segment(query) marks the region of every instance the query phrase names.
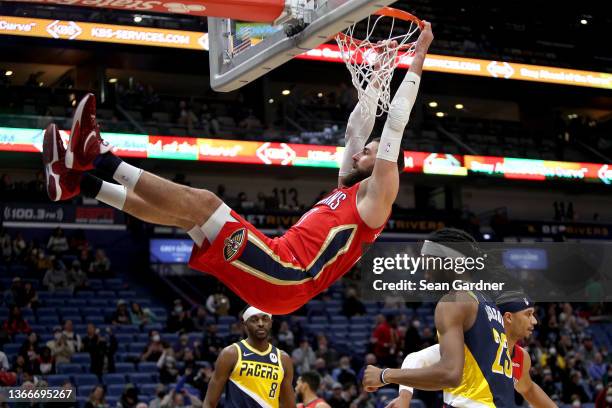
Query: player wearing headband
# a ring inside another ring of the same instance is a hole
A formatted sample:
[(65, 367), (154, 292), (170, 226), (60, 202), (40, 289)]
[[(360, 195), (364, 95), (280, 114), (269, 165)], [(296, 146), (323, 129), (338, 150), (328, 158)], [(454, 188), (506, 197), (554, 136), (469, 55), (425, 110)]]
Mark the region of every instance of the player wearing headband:
[(286, 408), (295, 406), (295, 397), (292, 384), (293, 378), (293, 363), (288, 354), (278, 349), (269, 342), (270, 333), (272, 326), (272, 315), (251, 306), (246, 309), (242, 315), (242, 322), (248, 338), (224, 348), (217, 359), (213, 376), (210, 382), (204, 402), (204, 408), (216, 407), (225, 388), (225, 408)]
[[(192, 268), (214, 275), (249, 304), (274, 314), (287, 314), (299, 308), (350, 270), (363, 254), (363, 246), (376, 240), (386, 224), (399, 190), (399, 173), (404, 169), (404, 155), (400, 145), (418, 92), (425, 57), (433, 38), (430, 23), (425, 22), (417, 42), (410, 68), (394, 96), (380, 137), (367, 143), (374, 126), (378, 95), (378, 82), (375, 78), (348, 119), (345, 146), (340, 168), (338, 187), (319, 202), (282, 236), (274, 239), (267, 237), (229, 207), (211, 191), (176, 184), (126, 163), (113, 154), (111, 147), (100, 138), (96, 117), (95, 97), (89, 93), (77, 106), (67, 150), (63, 145), (57, 128), (51, 124), (45, 132), (43, 152), (48, 194), (53, 201), (66, 200), (80, 194), (97, 199), (146, 222), (183, 228), (195, 242), (189, 264)], [(120, 184), (104, 181), (88, 172), (93, 169)]]
[[(362, 383), (368, 392), (388, 384), (397, 384), (425, 390), (444, 390), (449, 397), (448, 405), (454, 407), (468, 407), (473, 408), (495, 407), (502, 408), (515, 406), (512, 373), (512, 363), (504, 329), (501, 313), (486, 294), (474, 291), (456, 291), (452, 290), (440, 299), (435, 309), (435, 325), (438, 332), (440, 359), (427, 367), (403, 369), (383, 369), (373, 366), (367, 366)], [(464, 231), (448, 228), (433, 232), (421, 248), (421, 255), (434, 258), (462, 258), (482, 256), (482, 252), (473, 237)], [(446, 283), (459, 278), (455, 270), (434, 269), (428, 271), (435, 282)], [(468, 282), (473, 278), (468, 270), (460, 275), (461, 280)]]
[[(512, 352), (513, 377), (515, 390), (519, 392), (530, 405), (535, 408), (552, 408), (557, 406), (531, 378), (530, 374), (531, 362), (530, 356), (517, 342), (530, 336), (537, 322), (535, 315), (534, 305), (523, 292), (517, 291), (503, 293), (496, 301), (498, 308), (502, 314), (507, 335), (508, 347)], [(439, 345), (437, 344), (416, 352), (407, 355), (401, 368), (420, 368), (433, 365), (440, 360)], [(413, 387), (399, 386), (399, 396), (386, 406), (388, 408), (409, 408), (413, 393)], [(445, 403), (450, 403), (451, 396), (444, 394)]]

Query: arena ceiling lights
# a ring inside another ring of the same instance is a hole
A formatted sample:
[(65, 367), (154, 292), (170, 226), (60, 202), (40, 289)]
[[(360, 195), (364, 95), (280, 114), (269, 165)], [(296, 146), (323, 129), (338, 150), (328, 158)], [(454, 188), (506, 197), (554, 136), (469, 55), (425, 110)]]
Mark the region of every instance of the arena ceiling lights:
[[(6, 16), (0, 16), (0, 35), (16, 35), (61, 40), (89, 41), (118, 44), (165, 47), (197, 50), (201, 51), (209, 49), (208, 33), (132, 26), (30, 18)], [(535, 82), (608, 89), (612, 89), (612, 74), (597, 72), (496, 61), (429, 54), (425, 62), (424, 70), (453, 74), (531, 81)], [(343, 63), (338, 47), (334, 44), (324, 44), (295, 58), (329, 62)], [(403, 57), (399, 68), (408, 68), (411, 61), (409, 57)]]
[[(343, 147), (332, 146), (212, 139), (114, 133), (102, 133), (103, 138), (116, 147), (118, 156), (149, 159), (183, 160), (237, 164), (330, 168), (338, 169), (342, 155)], [(612, 185), (612, 164), (551, 161), (544, 160), (407, 151), (405, 155), (405, 172), (409, 173), (450, 176), (482, 176), (521, 180), (545, 181), (550, 180), (566, 180), (576, 182), (591, 182)], [(38, 129), (0, 127), (0, 151), (41, 153), (42, 148), (42, 131)], [(60, 132), (66, 142), (69, 134), (65, 131)]]

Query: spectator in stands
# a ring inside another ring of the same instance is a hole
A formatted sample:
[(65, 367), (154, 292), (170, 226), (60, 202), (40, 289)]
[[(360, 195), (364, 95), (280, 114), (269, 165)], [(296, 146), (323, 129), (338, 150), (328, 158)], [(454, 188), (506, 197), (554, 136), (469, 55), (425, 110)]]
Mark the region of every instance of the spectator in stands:
[(201, 363), (202, 367), (198, 370), (196, 374), (191, 376), (187, 378), (187, 382), (193, 386), (199, 391), (202, 396), (206, 395), (207, 390), (213, 374), (213, 368), (211, 363), (205, 361)]
[(108, 404), (105, 399), (105, 390), (104, 386), (99, 384), (95, 386), (91, 392), (87, 401), (84, 405), (84, 408), (108, 408)]
[(7, 231), (3, 227), (0, 230), (0, 256), (1, 256), (0, 260), (5, 263), (11, 262), (12, 250), (12, 241), (11, 237)]
[[(376, 399), (373, 394), (368, 392), (362, 389), (358, 397), (353, 400), (350, 404), (350, 408), (375, 408), (381, 404), (379, 402), (378, 405)], [(383, 400), (382, 403), (389, 402)]]
[(115, 372), (115, 355), (119, 346), (116, 338), (110, 327), (106, 327), (106, 335), (104, 335), (90, 323), (87, 327), (87, 334), (82, 342), (83, 346), (83, 352), (89, 353), (91, 361), (90, 371), (100, 377), (106, 372)]
[(141, 361), (157, 362), (161, 357), (164, 350), (164, 346), (161, 340), (159, 332), (155, 330), (151, 330), (149, 334), (149, 343), (141, 355), (140, 358)]
[(205, 307), (201, 305), (199, 305), (195, 311), (195, 316), (192, 317), (194, 327), (196, 331), (204, 332), (206, 330), (207, 324), (207, 320), (208, 314)]
[(162, 408), (200, 408), (202, 405), (202, 401), (194, 395), (190, 393), (187, 389), (182, 389), (179, 393), (173, 390), (168, 394), (165, 397), (160, 406)]
[(10, 367), (10, 365), (7, 356), (4, 352), (0, 350), (0, 371), (9, 371)]
[(91, 269), (90, 268), (92, 264), (93, 260), (90, 250), (87, 248), (83, 248), (80, 252), (78, 257), (78, 261), (79, 261), (83, 270), (89, 273), (91, 273)]
[(141, 305), (136, 302), (132, 302), (131, 305), (130, 314), (131, 324), (142, 326), (153, 323), (155, 323), (157, 319), (156, 315), (152, 312), (150, 308), (142, 308)]
[(127, 325), (131, 324), (131, 317), (127, 308), (127, 303), (124, 299), (117, 300), (117, 305), (116, 310), (113, 314), (111, 318), (111, 323), (119, 325)]
[(23, 237), (22, 232), (18, 232), (12, 242), (12, 252), (13, 258), (20, 261), (24, 260), (26, 254), (27, 244)]
[(31, 262), (38, 275), (45, 273), (49, 270), (53, 268), (53, 258), (46, 255), (43, 249), (37, 248), (33, 248), (31, 252)]
[(230, 303), (228, 297), (220, 293), (216, 293), (209, 296), (206, 301), (206, 307), (209, 312), (217, 317), (220, 316), (225, 316), (228, 314), (230, 307)]
[(54, 259), (52, 262), (52, 267), (48, 269), (44, 276), (43, 280), (43, 284), (47, 289), (49, 291), (53, 292), (57, 290), (69, 288), (68, 287), (67, 277), (64, 263), (58, 259)]
[(96, 249), (94, 259), (90, 266), (90, 276), (98, 278), (110, 278), (114, 275), (111, 272), (111, 263), (104, 250), (102, 249)]
[(32, 332), (28, 336), (23, 342), (21, 346), (19, 351), (19, 355), (22, 355), (29, 362), (33, 362), (37, 357), (40, 350), (39, 338), (36, 333)]
[(314, 368), (317, 372), (321, 378), (321, 383), (323, 387), (327, 389), (327, 388), (331, 389), (335, 381), (328, 370), (326, 361), (322, 358), (318, 358), (315, 360), (315, 364)]
[(25, 305), (23, 306), (33, 309), (37, 309), (40, 304), (38, 297), (38, 295), (31, 282), (24, 282), (24, 301)]
[(176, 381), (179, 373), (173, 351), (171, 347), (165, 348), (157, 362), (157, 366), (160, 371), (159, 379), (161, 383), (165, 384), (169, 384)]
[(182, 333), (178, 341), (174, 346), (174, 354), (177, 360), (182, 361), (187, 350), (191, 351), (193, 346), (189, 341), (189, 337), (186, 333)]
[(53, 331), (53, 340), (48, 341), (46, 345), (50, 348), (52, 355), (55, 359), (56, 363), (69, 363), (71, 358), (74, 351), (70, 346), (67, 338), (64, 334), (63, 336), (61, 327), (56, 326)]
[(47, 245), (47, 250), (52, 254), (59, 258), (68, 251), (69, 247), (67, 238), (65, 236), (61, 227), (57, 227), (49, 238)]
[(27, 358), (20, 354), (16, 356), (11, 371), (15, 372), (18, 378), (18, 382), (22, 382), (25, 373), (33, 373), (33, 364), (29, 362)]
[(590, 378), (597, 381), (602, 380), (607, 372), (607, 364), (603, 360), (603, 355), (600, 352), (596, 353), (593, 361), (589, 364), (588, 369), (588, 373)]
[(31, 329), (29, 325), (23, 317), (20, 308), (17, 306), (12, 306), (10, 309), (8, 318), (3, 322), (2, 329), (8, 336), (12, 338), (16, 334), (22, 333), (27, 334), (31, 333)]
[(569, 382), (563, 383), (563, 401), (569, 404), (573, 403), (578, 399), (581, 403), (590, 402), (590, 391), (588, 391), (588, 384), (583, 380), (582, 375), (579, 371), (575, 371), (571, 373)]
[(313, 368), (316, 360), (316, 356), (311, 346), (310, 346), (307, 336), (300, 339), (299, 347), (294, 350), (291, 355), (293, 360), (296, 371), (299, 374), (309, 371)]
[(187, 127), (189, 133), (192, 133), (194, 127), (197, 123), (197, 117), (191, 108), (184, 99), (179, 102), (177, 123), (182, 126)]
[(349, 408), (349, 401), (345, 397), (347, 396), (343, 392), (342, 384), (335, 382), (332, 387), (332, 392), (331, 396), (327, 401), (332, 408)]
[(42, 375), (44, 376), (55, 373), (55, 365), (56, 361), (52, 354), (51, 349), (46, 346), (41, 348), (40, 353), (34, 364), (34, 374)]
[(168, 317), (167, 322), (167, 330), (174, 333), (179, 332), (191, 332), (194, 330), (193, 321), (189, 316), (189, 313), (185, 310), (181, 300), (177, 298), (174, 303), (174, 308), (172, 312)]
[(285, 350), (292, 350), (295, 345), (295, 341), (293, 333), (290, 329), (289, 325), (287, 321), (282, 321), (280, 325), (279, 330), (277, 336), (279, 344), (278, 345), (279, 348)]
[(202, 343), (202, 350), (201, 355), (203, 360), (212, 362), (215, 361), (219, 353), (225, 344), (224, 340), (218, 336), (217, 331), (217, 324), (211, 324), (207, 327), (207, 331)]
[(595, 399), (595, 408), (612, 408), (612, 382), (609, 383), (607, 388), (602, 389), (598, 394)]
[(316, 354), (317, 358), (323, 358), (325, 361), (327, 366), (334, 364), (338, 359), (338, 353), (333, 347), (329, 347), (329, 342), (327, 338), (324, 334), (321, 333), (317, 335), (317, 347)]
[(405, 355), (415, 352), (422, 349), (421, 344), (421, 338), (419, 333), (420, 323), (419, 319), (414, 318), (410, 324), (405, 333), (404, 338), (403, 350)]
[(374, 330), (371, 338), (371, 342), (373, 346), (373, 351), (380, 363), (384, 365), (392, 365), (393, 363), (391, 360), (395, 352), (394, 345), (395, 347), (395, 333), (389, 321), (393, 318), (382, 315), (378, 315), (376, 320), (377, 324)]
[(340, 358), (339, 362), (339, 366), (332, 371), (332, 378), (336, 381), (342, 384), (356, 384), (357, 375), (351, 366), (351, 361), (350, 357), (345, 355)]
[(81, 229), (77, 229), (69, 241), (70, 252), (77, 256), (84, 250), (89, 250), (90, 246), (85, 234), (85, 231)]
[(155, 398), (149, 402), (148, 408), (160, 408), (161, 406), (161, 402), (166, 395), (168, 393), (167, 388), (164, 384), (157, 384), (155, 391)]
[(79, 260), (74, 260), (71, 265), (66, 274), (67, 276), (67, 285), (70, 290), (74, 292), (81, 290), (87, 289), (87, 276), (81, 267)]
[(69, 345), (74, 352), (79, 352), (82, 348), (82, 341), (80, 335), (74, 332), (73, 323), (71, 320), (67, 320), (64, 322), (62, 334), (66, 337)]
[(227, 338), (227, 343), (230, 344), (237, 342), (243, 339), (244, 338), (243, 327), (241, 323), (237, 322), (234, 323), (230, 325), (230, 333), (228, 337)]
[(20, 277), (14, 277), (12, 280), (11, 287), (4, 292), (4, 303), (8, 306), (12, 305), (16, 305), (22, 307), (26, 306), (25, 295), (22, 281)]
[(353, 287), (349, 287), (346, 291), (345, 297), (342, 308), (342, 313), (349, 318), (356, 315), (366, 315), (366, 310), (364, 304), (358, 299), (357, 294), (357, 290)]
[(138, 401), (138, 389), (133, 385), (135, 384), (128, 383), (125, 387), (120, 399), (117, 403), (117, 408), (136, 408)]

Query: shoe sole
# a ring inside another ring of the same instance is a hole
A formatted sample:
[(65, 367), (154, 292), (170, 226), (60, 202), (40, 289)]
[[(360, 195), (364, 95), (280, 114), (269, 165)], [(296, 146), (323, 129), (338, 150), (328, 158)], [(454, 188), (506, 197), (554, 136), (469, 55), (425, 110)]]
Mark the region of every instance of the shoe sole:
[(77, 132), (75, 130), (77, 123), (79, 124), (79, 133), (80, 131), (80, 126), (82, 119), (83, 111), (88, 102), (93, 96), (94, 98), (93, 94), (87, 94), (79, 103), (75, 111), (71, 132), (68, 143), (68, 148), (66, 151), (65, 160), (65, 164), (68, 169), (73, 169), (74, 163), (74, 150), (77, 148), (74, 145), (78, 139), (76, 135)]
[(58, 132), (56, 125), (52, 124), (45, 129), (43, 144), (43, 164), (45, 165), (46, 183), (46, 187), (49, 198), (53, 201), (59, 201), (62, 191), (60, 183), (60, 177), (53, 170), (53, 165), (59, 161), (59, 148), (57, 145), (56, 133)]

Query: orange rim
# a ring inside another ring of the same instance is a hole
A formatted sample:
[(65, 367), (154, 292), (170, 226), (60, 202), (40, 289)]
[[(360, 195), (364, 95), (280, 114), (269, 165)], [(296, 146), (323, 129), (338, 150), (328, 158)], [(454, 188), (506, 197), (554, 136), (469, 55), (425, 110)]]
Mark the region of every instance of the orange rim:
[[(404, 21), (408, 21), (413, 22), (417, 24), (421, 30), (424, 28), (424, 24), (420, 19), (408, 12), (401, 10), (389, 7), (384, 7), (379, 10), (373, 13), (373, 15), (384, 16), (393, 18), (398, 19)], [(347, 39), (352, 39), (353, 42), (358, 45), (364, 41), (355, 39), (341, 32), (335, 36)], [(405, 49), (410, 48), (411, 44), (410, 43), (404, 45), (399, 48), (401, 50)]]
[(418, 24), (420, 29), (423, 29), (424, 25), (422, 21), (418, 18), (410, 13), (405, 11), (389, 7), (384, 7), (372, 14), (377, 15), (391, 17), (405, 21), (410, 21), (414, 22)]

